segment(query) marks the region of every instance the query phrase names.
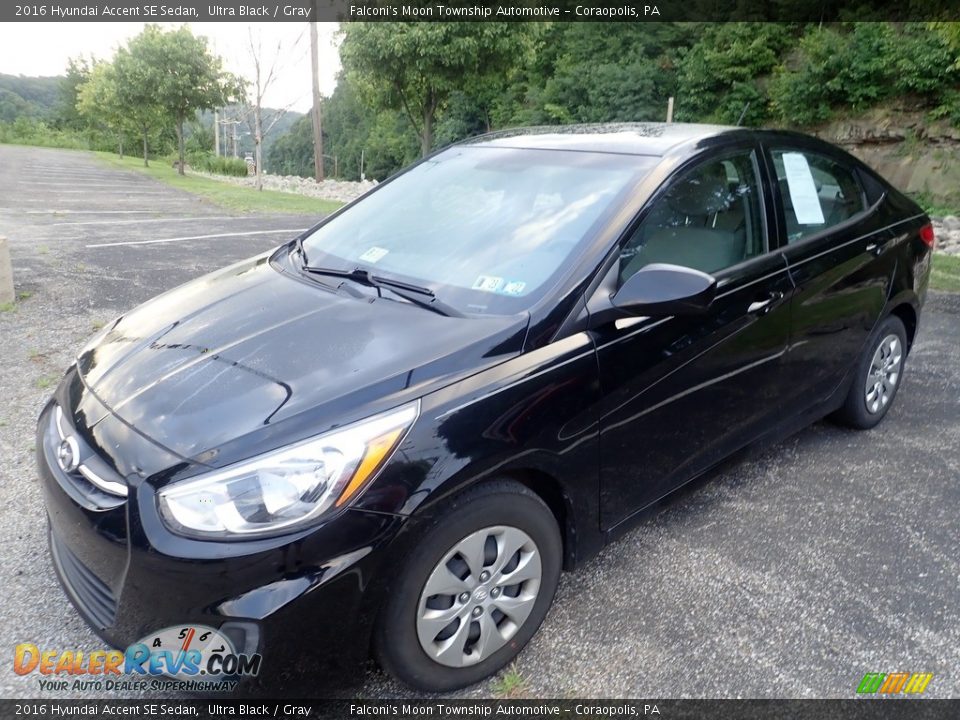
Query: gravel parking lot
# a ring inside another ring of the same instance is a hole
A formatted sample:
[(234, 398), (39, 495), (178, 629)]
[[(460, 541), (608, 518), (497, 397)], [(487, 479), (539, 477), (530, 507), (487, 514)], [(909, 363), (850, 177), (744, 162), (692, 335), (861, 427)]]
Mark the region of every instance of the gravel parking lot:
[[(563, 578), (556, 604), (537, 637), (516, 663), (519, 697), (852, 697), (864, 672), (934, 672), (926, 696), (960, 696), (960, 389), (960, 295), (932, 295), (895, 407), (880, 428), (859, 434), (822, 422), (775, 446), (746, 452), (679, 496), (582, 569)], [(0, 667), (0, 696), (41, 697), (36, 676), (18, 677), (9, 662), (15, 644), (28, 641), (47, 648), (92, 650), (102, 646), (71, 608), (57, 585), (47, 556), (43, 509), (34, 477), (34, 418), (78, 347), (104, 322), (164, 289), (277, 244), (317, 219), (297, 216), (240, 216), (131, 172), (108, 169), (86, 153), (0, 146), (0, 235), (9, 236), (19, 299), (15, 309), (0, 312), (0, 581), (7, 591), (0, 609), (0, 646), (9, 661)], [(373, 698), (408, 694), (371, 666), (350, 695)], [(496, 678), (462, 694), (483, 697), (504, 692)]]

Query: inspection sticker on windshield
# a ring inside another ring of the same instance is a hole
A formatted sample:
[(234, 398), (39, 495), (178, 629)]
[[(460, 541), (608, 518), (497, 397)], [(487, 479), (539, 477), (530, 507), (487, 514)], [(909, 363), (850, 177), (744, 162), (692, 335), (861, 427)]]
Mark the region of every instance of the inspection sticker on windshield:
[(504, 295), (518, 296), (522, 294), (525, 287), (526, 283), (522, 281), (512, 281), (505, 284), (501, 291)]
[(471, 289), (496, 293), (502, 286), (504, 281), (501, 277), (481, 275), (477, 278)]
[(386, 255), (388, 254), (388, 250), (374, 245), (358, 257), (362, 261), (372, 263), (376, 263)]

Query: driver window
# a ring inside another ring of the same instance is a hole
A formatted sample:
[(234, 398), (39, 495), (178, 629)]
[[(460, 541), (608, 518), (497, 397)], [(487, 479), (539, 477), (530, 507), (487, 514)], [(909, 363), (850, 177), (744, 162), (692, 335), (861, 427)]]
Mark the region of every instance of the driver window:
[(668, 263), (713, 273), (765, 253), (766, 244), (756, 162), (754, 152), (743, 152), (711, 160), (685, 173), (651, 207), (646, 217), (621, 250), (619, 280), (621, 284), (645, 265), (652, 263)]

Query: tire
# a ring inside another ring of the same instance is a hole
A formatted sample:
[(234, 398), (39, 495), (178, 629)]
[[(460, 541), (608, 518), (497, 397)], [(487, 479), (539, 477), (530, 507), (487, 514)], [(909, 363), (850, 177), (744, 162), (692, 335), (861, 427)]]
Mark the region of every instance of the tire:
[(892, 406), (902, 379), (907, 353), (907, 341), (905, 327), (897, 316), (888, 316), (875, 328), (859, 360), (853, 382), (843, 405), (834, 417), (842, 424), (858, 429), (870, 429), (881, 421)]
[[(561, 572), (562, 544), (558, 526), (549, 508), (536, 494), (518, 483), (498, 480), (461, 494), (431, 513), (432, 519), (412, 547), (381, 612), (373, 638), (374, 655), (384, 669), (397, 680), (424, 692), (445, 692), (471, 685), (493, 674), (509, 663), (535, 634), (552, 603)], [(492, 574), (485, 582), (479, 582), (484, 573)], [(428, 590), (444, 590), (449, 592), (432, 593)]]

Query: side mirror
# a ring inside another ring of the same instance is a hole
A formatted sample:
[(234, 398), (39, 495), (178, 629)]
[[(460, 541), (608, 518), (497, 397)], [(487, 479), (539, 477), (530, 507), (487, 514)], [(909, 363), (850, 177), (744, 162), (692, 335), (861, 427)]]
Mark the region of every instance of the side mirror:
[(645, 266), (629, 278), (610, 300), (614, 306), (635, 315), (651, 316), (688, 315), (701, 313), (707, 310), (715, 298), (717, 282), (711, 275), (694, 269), (668, 264), (655, 263)]

